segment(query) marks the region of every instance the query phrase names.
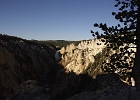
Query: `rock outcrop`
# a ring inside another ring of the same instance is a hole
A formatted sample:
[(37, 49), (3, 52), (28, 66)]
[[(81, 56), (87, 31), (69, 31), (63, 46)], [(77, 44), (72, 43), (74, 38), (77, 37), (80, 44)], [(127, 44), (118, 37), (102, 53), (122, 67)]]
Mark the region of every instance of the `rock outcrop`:
[(117, 95), (105, 96), (99, 97), (101, 96), (96, 94), (96, 93), (90, 91), (86, 92), (83, 92), (72, 97), (66, 100), (139, 100), (140, 96), (140, 92), (136, 91), (132, 92), (121, 93)]
[[(129, 75), (128, 74), (132, 72), (132, 68), (134, 64), (134, 61), (136, 49), (136, 45), (132, 43), (128, 44), (129, 43), (124, 43), (123, 46), (119, 46), (115, 51), (111, 46), (112, 45), (108, 43), (106, 44), (105, 42), (106, 40), (102, 38), (100, 39), (87, 40), (81, 41), (78, 46), (76, 46), (73, 44), (68, 45), (67, 47), (63, 47), (60, 51), (62, 55), (62, 59), (60, 63), (63, 65), (66, 70), (66, 72), (73, 72), (78, 75), (83, 73), (87, 73), (94, 78), (96, 78), (96, 75), (106, 73), (110, 73), (111, 71), (120, 75), (122, 79), (122, 81), (126, 82), (126, 83), (134, 86), (134, 82), (132, 77)], [(110, 63), (113, 57), (116, 57), (112, 55), (116, 55), (121, 56), (123, 57), (119, 58), (122, 62), (116, 61), (116, 63)], [(123, 66), (124, 65), (124, 69), (123, 67), (121, 67), (121, 64)], [(110, 66), (114, 66), (114, 70), (112, 67)], [(126, 73), (125, 77), (124, 74), (124, 73)], [(126, 64), (126, 66), (125, 66), (124, 64)], [(107, 48), (108, 46), (108, 50)], [(119, 65), (120, 63), (120, 67)], [(107, 55), (109, 56), (106, 56)], [(110, 72), (107, 72), (108, 71)]]
[[(135, 97), (136, 99), (137, 100), (140, 96), (140, 92), (137, 92), (135, 88), (135, 87), (128, 86), (128, 85), (124, 83), (119, 79), (119, 75), (115, 74), (101, 74), (103, 75), (98, 75), (96, 79), (96, 83), (97, 85), (95, 90), (90, 90), (84, 91), (69, 98), (66, 100), (134, 100)], [(92, 84), (91, 83), (90, 88), (94, 85)]]
[(81, 41), (81, 43), (77, 46), (76, 46), (73, 44), (69, 45), (65, 48), (62, 48), (60, 51), (62, 55), (62, 61), (60, 63), (64, 66), (65, 66), (66, 71), (71, 72), (73, 72), (77, 74), (78, 76), (78, 74), (82, 74), (87, 68), (90, 63), (94, 63), (95, 60), (94, 59), (95, 55), (101, 52), (102, 52), (103, 48), (105, 48), (106, 47), (105, 42), (102, 42), (102, 39), (95, 39), (93, 40), (87, 40)]

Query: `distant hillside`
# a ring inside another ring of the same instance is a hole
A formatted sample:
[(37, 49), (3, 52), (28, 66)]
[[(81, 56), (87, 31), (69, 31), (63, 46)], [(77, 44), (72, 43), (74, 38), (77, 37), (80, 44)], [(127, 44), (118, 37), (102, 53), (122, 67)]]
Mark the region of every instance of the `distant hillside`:
[(45, 41), (35, 40), (30, 40), (37, 43), (43, 44), (47, 46), (52, 46), (57, 47), (58, 45), (59, 48), (66, 47), (66, 46), (71, 44), (72, 42), (74, 45), (78, 45), (81, 41), (73, 41), (59, 40), (45, 40), (47, 41), (43, 40)]

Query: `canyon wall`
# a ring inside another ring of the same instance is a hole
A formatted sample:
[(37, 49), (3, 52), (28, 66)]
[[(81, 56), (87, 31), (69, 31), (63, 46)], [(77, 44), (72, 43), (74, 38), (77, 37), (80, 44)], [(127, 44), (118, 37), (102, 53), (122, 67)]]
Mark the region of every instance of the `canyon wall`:
[[(129, 44), (125, 43), (124, 42), (123, 46), (119, 46), (115, 51), (112, 47), (111, 48), (109, 43), (105, 44), (105, 39), (100, 39), (84, 40), (76, 46), (73, 44), (71, 44), (66, 47), (63, 47), (60, 51), (62, 55), (62, 59), (60, 63), (61, 64), (63, 65), (66, 70), (66, 72), (73, 72), (78, 75), (83, 73), (88, 72), (88, 74), (94, 78), (96, 78), (96, 75), (106, 73), (107, 71), (105, 70), (109, 69), (110, 72), (107, 73), (111, 73), (111, 71), (120, 75), (123, 81), (129, 84), (132, 82), (127, 82), (134, 79), (129, 75), (126, 73), (130, 73), (132, 72), (132, 68), (134, 64), (134, 61), (136, 49), (136, 45), (132, 43)], [(116, 57), (113, 55), (119, 55), (123, 57), (120, 58), (119, 60), (123, 62), (115, 62), (120, 63), (120, 65), (126, 64), (126, 67), (123, 68), (119, 66), (115, 63), (110, 63), (112, 59), (111, 57)], [(109, 68), (107, 68), (103, 67), (109, 65), (107, 64), (113, 64), (107, 67)], [(115, 66), (113, 70), (111, 66)], [(124, 74), (125, 73), (128, 75), (124, 76)], [(110, 49), (107, 49), (108, 48)], [(134, 85), (134, 82), (133, 83)]]
[(62, 55), (62, 61), (60, 63), (64, 66), (65, 66), (66, 71), (69, 72), (73, 72), (77, 74), (81, 74), (85, 71), (83, 70), (86, 70), (89, 65), (89, 64), (94, 63), (95, 59), (94, 58), (98, 53), (102, 52), (102, 50), (106, 47), (105, 42), (102, 42), (101, 39), (95, 39), (91, 40), (84, 40), (80, 42), (78, 46), (76, 46), (73, 44), (71, 44), (64, 48), (64, 46), (60, 51)]
[(55, 66), (55, 62), (53, 59), (53, 57), (55, 50), (54, 50), (50, 47), (45, 46), (38, 44), (22, 39), (9, 37), (7, 36), (1, 36), (0, 39), (0, 96), (1, 100), (6, 99), (4, 98), (10, 97), (13, 93), (17, 92), (20, 85), (22, 83), (25, 81), (30, 80), (36, 80), (41, 83), (44, 84), (46, 79), (43, 79), (43, 73), (48, 71), (53, 67)]

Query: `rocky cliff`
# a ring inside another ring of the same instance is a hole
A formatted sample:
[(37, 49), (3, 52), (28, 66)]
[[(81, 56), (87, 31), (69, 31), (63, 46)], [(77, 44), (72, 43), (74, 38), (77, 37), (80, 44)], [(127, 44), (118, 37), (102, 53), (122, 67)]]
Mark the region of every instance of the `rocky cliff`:
[(55, 57), (53, 57), (55, 50), (54, 50), (50, 47), (49, 47), (32, 42), (19, 38), (7, 36), (5, 35), (0, 35), (0, 96), (1, 100), (5, 98), (9, 97), (18, 90), (18, 88), (22, 82), (29, 80), (36, 80), (43, 83), (42, 84), (46, 83), (45, 82), (45, 79), (43, 79), (43, 73), (48, 71), (55, 66), (55, 63), (53, 59)]
[(102, 39), (95, 39), (91, 40), (85, 40), (80, 42), (78, 46), (76, 46), (73, 44), (68, 45), (65, 49), (64, 46), (60, 51), (62, 55), (62, 61), (60, 63), (64, 66), (65, 66), (66, 71), (71, 72), (73, 72), (77, 74), (81, 74), (87, 69), (89, 65), (94, 63), (95, 61), (95, 57), (98, 53), (102, 52), (102, 50), (106, 47), (105, 42), (102, 42)]
[[(123, 81), (129, 84), (132, 82), (127, 82), (131, 79), (134, 80), (127, 74), (124, 78), (124, 74), (122, 73), (131, 73), (133, 65), (134, 65), (134, 61), (136, 49), (136, 45), (132, 43), (128, 44), (127, 43), (123, 43), (123, 46), (120, 46), (116, 49), (111, 48), (111, 44), (109, 43), (105, 43), (106, 40), (102, 38), (100, 39), (87, 40), (81, 41), (78, 46), (76, 46), (73, 44), (68, 45), (67, 47), (63, 47), (60, 51), (62, 55), (62, 59), (60, 63), (63, 65), (66, 70), (66, 72), (73, 72), (78, 75), (80, 74), (87, 73), (94, 78), (96, 78), (96, 75), (106, 73), (115, 73), (119, 74), (122, 78)], [(119, 60), (122, 62), (117, 61), (112, 63), (111, 62), (117, 54), (117, 56), (122, 56)], [(111, 66), (115, 66), (113, 70)], [(123, 66), (124, 68), (120, 67)], [(126, 66), (128, 67), (125, 67)]]

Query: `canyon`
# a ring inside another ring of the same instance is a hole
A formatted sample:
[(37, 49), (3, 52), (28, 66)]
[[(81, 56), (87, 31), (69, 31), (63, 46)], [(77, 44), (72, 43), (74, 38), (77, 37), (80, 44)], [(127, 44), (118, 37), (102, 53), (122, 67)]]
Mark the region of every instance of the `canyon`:
[[(61, 61), (56, 61), (54, 56), (57, 49), (58, 45), (48, 45), (41, 43), (27, 40), (11, 36), (0, 35), (0, 99), (3, 100), (61, 100), (77, 100), (77, 98), (81, 98), (78, 100), (89, 100), (93, 98), (100, 99), (105, 98), (103, 97), (111, 95), (113, 96), (126, 92), (128, 96), (129, 94), (133, 96), (136, 88), (129, 83), (135, 80), (126, 80), (130, 78), (128, 77), (122, 79), (119, 74), (118, 70), (117, 68), (116, 73), (109, 73), (105, 72), (101, 65), (102, 65), (102, 62), (107, 61), (106, 53), (108, 53), (106, 49), (107, 44), (105, 44), (105, 40), (103, 39), (82, 40), (80, 43), (76, 44), (72, 43), (60, 48), (61, 57)], [(117, 52), (114, 50), (110, 49), (109, 55), (111, 55)], [(129, 49), (133, 49), (131, 47), (135, 47), (135, 45), (131, 44)], [(85, 99), (82, 98), (83, 95), (85, 95)], [(132, 58), (136, 55), (132, 54)], [(128, 59), (128, 62), (132, 60)], [(136, 94), (140, 94), (137, 91)], [(133, 92), (132, 94), (129, 92)]]

